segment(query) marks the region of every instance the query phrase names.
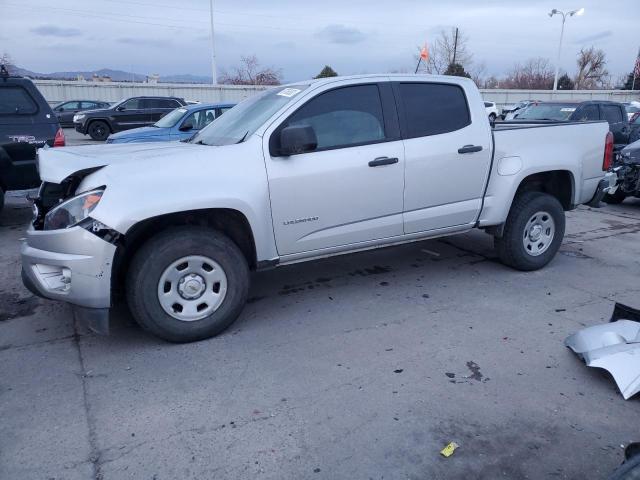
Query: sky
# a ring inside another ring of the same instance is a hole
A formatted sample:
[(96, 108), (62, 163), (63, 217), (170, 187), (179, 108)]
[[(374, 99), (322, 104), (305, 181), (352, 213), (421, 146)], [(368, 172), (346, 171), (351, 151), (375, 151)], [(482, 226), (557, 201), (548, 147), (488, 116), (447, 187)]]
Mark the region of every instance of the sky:
[[(640, 0), (439, 0), (351, 0), (327, 0), (307, 2), (296, 0), (214, 0), (215, 47), (219, 74), (238, 64), (241, 56), (256, 55), (262, 65), (280, 69), (285, 80), (295, 81), (315, 76), (326, 63), (342, 75), (396, 71), (413, 71), (418, 45), (434, 41), (439, 31), (456, 25), (469, 38), (468, 45), (476, 65), (484, 63), (487, 75), (503, 76), (516, 63), (535, 57), (546, 57), (555, 65), (562, 18), (546, 15), (553, 8), (567, 11), (585, 7), (584, 16), (567, 18), (560, 68), (574, 74), (576, 56), (581, 47), (595, 46), (606, 51), (608, 69), (614, 80), (631, 71), (639, 48), (638, 21), (640, 17)], [(0, 0), (0, 53), (8, 52), (18, 66), (40, 72), (111, 68), (142, 73), (211, 75), (209, 0), (102, 0), (89, 2), (85, 0)]]

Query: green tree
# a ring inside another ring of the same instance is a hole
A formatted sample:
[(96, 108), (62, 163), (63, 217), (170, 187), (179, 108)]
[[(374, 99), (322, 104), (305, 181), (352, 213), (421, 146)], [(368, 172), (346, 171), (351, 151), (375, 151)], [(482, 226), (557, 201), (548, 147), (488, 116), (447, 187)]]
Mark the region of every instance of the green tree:
[(333, 70), (330, 66), (326, 65), (325, 66), (320, 72), (317, 76), (314, 77), (315, 79), (331, 77), (335, 77), (339, 74)]
[(560, 90), (573, 90), (575, 86), (574, 87), (574, 83), (569, 76), (566, 73), (561, 76), (560, 76), (558, 80), (558, 84), (557, 88)]
[(471, 75), (467, 72), (466, 72), (461, 64), (457, 63), (450, 63), (443, 75), (457, 76), (471, 78)]

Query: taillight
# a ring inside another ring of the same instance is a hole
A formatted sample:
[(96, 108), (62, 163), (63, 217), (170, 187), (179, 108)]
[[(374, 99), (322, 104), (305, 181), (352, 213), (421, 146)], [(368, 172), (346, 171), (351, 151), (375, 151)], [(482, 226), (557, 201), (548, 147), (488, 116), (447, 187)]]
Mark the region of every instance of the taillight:
[(56, 133), (54, 140), (53, 147), (61, 147), (65, 146), (65, 136), (63, 131), (62, 128), (59, 128)]
[(603, 159), (602, 170), (605, 171), (609, 170), (612, 166), (613, 162), (614, 138), (612, 133), (608, 132), (606, 136), (605, 145), (604, 155)]

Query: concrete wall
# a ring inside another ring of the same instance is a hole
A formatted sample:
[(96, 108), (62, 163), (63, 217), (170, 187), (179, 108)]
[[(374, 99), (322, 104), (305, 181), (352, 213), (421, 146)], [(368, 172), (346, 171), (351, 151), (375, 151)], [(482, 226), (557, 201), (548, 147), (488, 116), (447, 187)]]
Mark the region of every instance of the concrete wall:
[(236, 86), (230, 85), (218, 86), (195, 84), (155, 84), (120, 82), (89, 82), (46, 80), (34, 80), (34, 82), (45, 98), (51, 104), (74, 99), (115, 102), (128, 97), (145, 95), (160, 96), (173, 96), (204, 102), (237, 102), (266, 88), (259, 86)]
[[(113, 102), (132, 96), (150, 95), (182, 97), (186, 100), (195, 100), (205, 102), (237, 102), (265, 88), (260, 86), (239, 86), (223, 85), (215, 86), (203, 84), (156, 84), (117, 82), (106, 82), (102, 83), (70, 81), (46, 80), (36, 80), (35, 83), (48, 101), (52, 103), (75, 99), (99, 100)], [(603, 90), (577, 91), (523, 90), (491, 89), (481, 91), (483, 98), (488, 101), (496, 102), (499, 107), (522, 100), (532, 99), (545, 101), (554, 100), (610, 100), (624, 102), (640, 99), (639, 91)]]

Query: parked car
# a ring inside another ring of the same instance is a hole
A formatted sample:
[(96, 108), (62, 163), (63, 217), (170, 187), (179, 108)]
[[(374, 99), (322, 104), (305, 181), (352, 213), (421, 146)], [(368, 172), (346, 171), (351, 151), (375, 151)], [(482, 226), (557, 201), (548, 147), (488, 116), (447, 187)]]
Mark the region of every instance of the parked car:
[(3, 66), (0, 69), (0, 211), (4, 204), (4, 195), (6, 191), (32, 188), (41, 184), (36, 165), (36, 148), (45, 146), (56, 147), (65, 145), (65, 137), (56, 117), (48, 104), (31, 80), (17, 76), (11, 76)]
[(74, 100), (70, 101), (64, 102), (58, 104), (53, 107), (53, 110), (61, 126), (66, 127), (74, 127), (73, 118), (76, 113), (87, 110), (108, 108), (110, 104), (107, 102), (88, 100)]
[(640, 113), (640, 102), (636, 101), (631, 101), (633, 102), (628, 102), (623, 104), (625, 107), (628, 117), (630, 121), (634, 115), (638, 113)]
[(123, 100), (108, 108), (84, 111), (74, 115), (73, 120), (76, 131), (89, 136), (94, 140), (103, 141), (107, 139), (110, 134), (135, 128), (151, 125), (168, 113), (178, 107), (187, 105), (183, 99), (175, 97), (150, 97), (134, 97)]
[(526, 100), (515, 103), (517, 104), (505, 105), (502, 109), (501, 116), (503, 120), (512, 120), (516, 114), (524, 110), (531, 104), (539, 101), (535, 100)]
[(182, 140), (187, 139), (206, 126), (225, 112), (234, 106), (234, 104), (191, 104), (174, 110), (163, 117), (150, 127), (142, 127), (113, 134), (108, 137), (106, 143), (160, 142)]
[(155, 144), (82, 146), (40, 151), (39, 166), (44, 183), (35, 202), (37, 211), (22, 247), (23, 281), (37, 295), (73, 303), (77, 317), (100, 331), (107, 330), (109, 308), (122, 291), (136, 320), (145, 328), (168, 341), (193, 341), (219, 334), (237, 318), (248, 296), (251, 271), (350, 252), (415, 241), (480, 228), (493, 236), (500, 260), (518, 270), (537, 270), (552, 260), (562, 241), (565, 229), (565, 211), (585, 202), (597, 206), (603, 194), (615, 185), (615, 173), (609, 171), (614, 143), (606, 122), (490, 127), (480, 93), (472, 80), (459, 76), (384, 75), (326, 78), (269, 89), (243, 101), (186, 142)]
[(495, 122), (498, 116), (498, 110), (496, 104), (493, 102), (489, 102), (485, 101), (484, 104), (487, 116), (491, 122)]
[(640, 140), (639, 140), (624, 147), (614, 161), (614, 167), (617, 171), (618, 180), (616, 189), (606, 194), (603, 199), (606, 203), (617, 204), (623, 202), (626, 197), (640, 197)]
[(624, 105), (620, 103), (608, 101), (586, 101), (582, 102), (534, 102), (523, 111), (515, 115), (514, 121), (554, 121), (577, 122), (605, 120), (609, 123), (609, 127), (614, 136), (615, 150), (617, 151), (629, 143), (629, 138), (631, 131)]

